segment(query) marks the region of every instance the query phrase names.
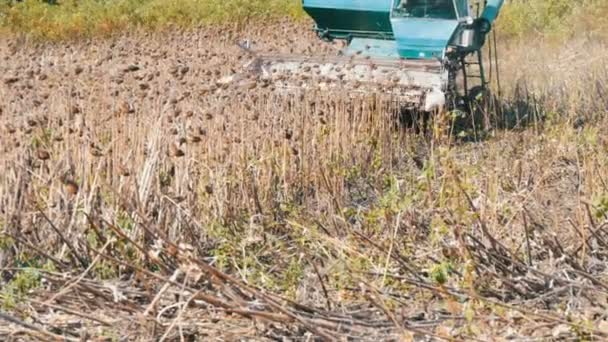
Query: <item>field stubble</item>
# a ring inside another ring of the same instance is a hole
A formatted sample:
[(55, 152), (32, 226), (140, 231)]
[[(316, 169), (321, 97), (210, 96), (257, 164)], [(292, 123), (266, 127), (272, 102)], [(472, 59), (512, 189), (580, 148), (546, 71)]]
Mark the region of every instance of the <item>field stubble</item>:
[[(519, 43), (502, 47), (503, 95), (500, 112), (489, 113), (482, 140), (467, 142), (448, 133), (449, 117), (436, 116), (427, 135), (397, 128), (399, 121), (383, 98), (348, 98), (316, 93), (281, 99), (257, 83), (245, 83), (239, 88), (216, 86), (216, 81), (238, 69), (246, 58), (232, 40), (242, 33), (202, 29), (167, 33), (142, 33), (69, 44), (26, 44), (10, 38), (1, 43), (0, 126), (1, 138), (0, 212), (3, 319), (12, 321), (0, 329), (0, 337), (51, 336), (144, 339), (206, 336), (215, 338), (301, 336), (379, 338), (431, 336), (464, 340), (497, 338), (606, 338), (608, 334), (608, 198), (607, 81), (606, 47), (600, 42), (576, 41), (580, 48), (533, 49)], [(332, 52), (299, 24), (285, 23), (246, 33), (265, 49), (301, 53)]]

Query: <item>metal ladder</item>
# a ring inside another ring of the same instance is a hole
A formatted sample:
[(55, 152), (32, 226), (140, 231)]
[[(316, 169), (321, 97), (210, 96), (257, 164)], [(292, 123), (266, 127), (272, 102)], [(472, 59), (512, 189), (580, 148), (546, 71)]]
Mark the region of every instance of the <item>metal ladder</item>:
[[(481, 49), (474, 52), (476, 56), (473, 61), (468, 61), (466, 56), (461, 57), (462, 71), (463, 79), (464, 95), (468, 100), (469, 94), (469, 86), (470, 82), (469, 79), (480, 79), (479, 84), (483, 89), (487, 88), (489, 83), (486, 78), (485, 73), (485, 69), (483, 63), (483, 57)], [(468, 68), (477, 66), (477, 74), (473, 74), (469, 73)]]

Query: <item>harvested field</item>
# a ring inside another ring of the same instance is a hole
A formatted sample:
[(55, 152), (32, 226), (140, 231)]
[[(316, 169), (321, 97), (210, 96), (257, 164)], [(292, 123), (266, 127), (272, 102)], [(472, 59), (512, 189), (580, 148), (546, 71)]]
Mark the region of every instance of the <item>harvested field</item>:
[(498, 111), (487, 114), (483, 130), (451, 132), (448, 115), (434, 116), (426, 133), (402, 126), (390, 103), (376, 97), (349, 98), (317, 92), (284, 98), (258, 83), (245, 80), (236, 87), (217, 83), (234, 74), (249, 57), (235, 45), (236, 38), (251, 38), (258, 49), (286, 53), (324, 54), (336, 51), (316, 39), (305, 24), (284, 22), (238, 32), (207, 28), (160, 33), (135, 32), (108, 39), (94, 39), (70, 43), (35, 43), (7, 37), (0, 41), (0, 237), (0, 322), (0, 339), (7, 340), (267, 340), (606, 340), (608, 336), (608, 105), (608, 61), (604, 42), (580, 40), (566, 49), (529, 49), (517, 43), (502, 47), (503, 93)]

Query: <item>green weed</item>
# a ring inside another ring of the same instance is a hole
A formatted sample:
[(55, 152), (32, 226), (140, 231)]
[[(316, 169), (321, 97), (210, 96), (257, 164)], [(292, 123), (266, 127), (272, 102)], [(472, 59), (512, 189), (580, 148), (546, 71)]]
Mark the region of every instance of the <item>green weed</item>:
[(9, 283), (0, 290), (0, 296), (2, 299), (2, 308), (6, 310), (14, 309), (16, 305), (20, 302), (29, 291), (38, 287), (41, 279), (39, 271), (33, 268), (26, 268), (25, 270), (19, 271)]

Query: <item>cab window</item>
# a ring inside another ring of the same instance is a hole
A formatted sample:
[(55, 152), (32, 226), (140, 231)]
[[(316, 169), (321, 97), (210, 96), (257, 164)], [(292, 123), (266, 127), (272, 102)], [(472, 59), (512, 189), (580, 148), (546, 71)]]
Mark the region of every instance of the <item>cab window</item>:
[(395, 14), (402, 17), (425, 18), (448, 19), (453, 20), (457, 19), (457, 16), (453, 0), (401, 0), (396, 2)]

